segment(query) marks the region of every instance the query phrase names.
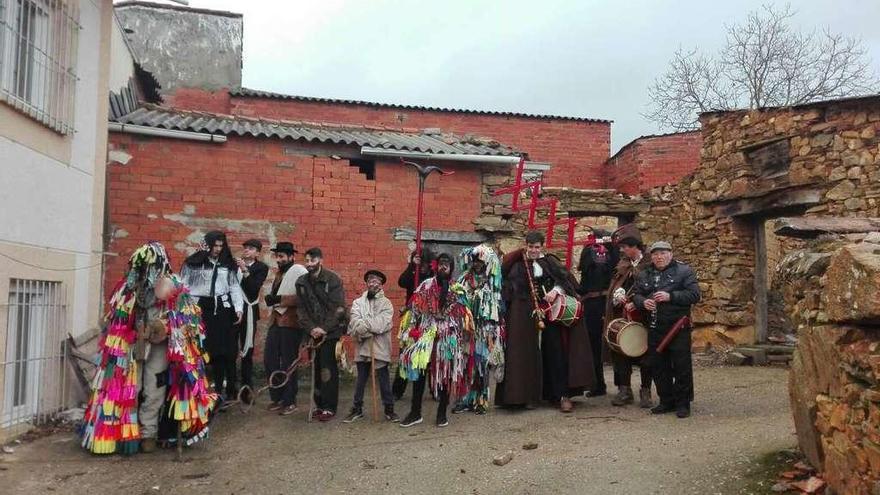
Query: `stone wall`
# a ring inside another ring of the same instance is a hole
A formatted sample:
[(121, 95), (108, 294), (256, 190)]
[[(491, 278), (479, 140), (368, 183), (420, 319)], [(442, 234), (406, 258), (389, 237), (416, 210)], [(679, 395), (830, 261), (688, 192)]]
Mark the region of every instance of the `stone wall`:
[(651, 207), (637, 219), (647, 242), (663, 238), (673, 243), (677, 256), (695, 266), (704, 293), (702, 302), (694, 308), (694, 320), (699, 330), (718, 334), (706, 336), (710, 341), (716, 337), (725, 342), (751, 342), (755, 334), (754, 282), (756, 261), (755, 238), (757, 229), (766, 219), (784, 215), (827, 216), (877, 216), (880, 211), (880, 151), (880, 96), (817, 103), (806, 106), (704, 114), (701, 118), (703, 147), (700, 167), (676, 185), (655, 188), (645, 195)]
[(790, 374), (789, 385), (791, 404), (800, 446), (812, 464), (824, 472), (824, 477), (836, 494), (872, 494), (880, 490), (880, 360), (880, 300), (877, 296), (880, 285), (880, 234), (874, 233), (867, 236), (849, 236), (849, 242), (816, 242), (803, 249), (788, 254), (780, 264), (778, 274), (785, 282), (784, 296), (789, 317), (797, 329), (799, 339)]

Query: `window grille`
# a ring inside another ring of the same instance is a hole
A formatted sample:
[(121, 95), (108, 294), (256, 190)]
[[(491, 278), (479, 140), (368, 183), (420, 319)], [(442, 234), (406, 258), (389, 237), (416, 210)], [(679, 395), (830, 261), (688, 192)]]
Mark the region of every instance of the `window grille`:
[(0, 427), (8, 427), (27, 422), (38, 424), (50, 419), (64, 408), (67, 396), (66, 369), (63, 362), (66, 330), (66, 306), (62, 283), (32, 280), (11, 279), (9, 289), (7, 325), (5, 351), (0, 367), (3, 375), (0, 416)]
[(0, 0), (0, 100), (60, 133), (67, 134), (73, 131), (74, 92), (76, 80), (75, 65), (78, 34), (80, 29), (78, 2), (67, 0)]

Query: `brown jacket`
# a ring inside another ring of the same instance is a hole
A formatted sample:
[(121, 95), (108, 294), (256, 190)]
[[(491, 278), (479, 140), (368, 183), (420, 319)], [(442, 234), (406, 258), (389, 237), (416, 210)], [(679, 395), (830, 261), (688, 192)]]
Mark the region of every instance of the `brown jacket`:
[(608, 291), (604, 323), (606, 327), (611, 321), (622, 316), (623, 312), (623, 306), (614, 307), (613, 302), (613, 294), (616, 289), (621, 287), (628, 291), (634, 284), (638, 274), (651, 265), (651, 260), (649, 254), (644, 254), (638, 264), (634, 266), (628, 258), (624, 257), (618, 263), (613, 274)]
[[(299, 299), (295, 292), (288, 294), (280, 294), (281, 300), (271, 308), (271, 312), (269, 320), (269, 326), (275, 325), (280, 327), (291, 328), (300, 328), (297, 314)], [(307, 273), (306, 269), (302, 265), (294, 264), (283, 274), (277, 273), (272, 286), (271, 295), (278, 295), (282, 282), (285, 277), (291, 277), (292, 281), (289, 285), (295, 284), (296, 280)]]

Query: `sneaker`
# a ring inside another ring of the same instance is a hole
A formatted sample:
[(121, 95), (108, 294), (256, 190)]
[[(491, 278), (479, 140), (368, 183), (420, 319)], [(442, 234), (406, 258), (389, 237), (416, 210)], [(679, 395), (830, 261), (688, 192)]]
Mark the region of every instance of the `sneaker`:
[(449, 422), (447, 417), (445, 413), (437, 416), (436, 421), (435, 423), (437, 427), (445, 427), (449, 425)]
[(315, 416), (319, 421), (323, 422), (327, 422), (332, 420), (335, 416), (335, 412), (327, 410), (323, 410)]
[(474, 414), (479, 415), (484, 415), (488, 412), (487, 411), (486, 407), (482, 405), (477, 405), (473, 410)]
[(352, 423), (358, 420), (363, 418), (364, 416), (362, 409), (353, 408), (347, 417), (343, 421), (343, 423)]
[(292, 414), (298, 411), (298, 407), (294, 404), (290, 404), (290, 405), (282, 407), (279, 412), (279, 415), (283, 416), (287, 416)]
[(639, 403), (639, 408), (651, 408), (653, 404), (651, 394), (651, 388), (640, 388), (639, 395), (640, 396)]
[(281, 410), (284, 406), (279, 402), (273, 402), (268, 405), (267, 410), (271, 412), (273, 412)]
[(458, 414), (473, 410), (471, 406), (464, 403), (458, 403), (453, 407), (451, 412), (454, 414)]
[(423, 419), (421, 415), (414, 415), (411, 411), (401, 423), (400, 421), (400, 426), (406, 428), (422, 423)]
[(676, 416), (681, 419), (682, 419), (686, 418), (690, 416), (690, 407), (688, 406), (684, 406), (684, 405), (676, 408)]
[(393, 423), (399, 423), (400, 419), (398, 415), (392, 410), (390, 411), (386, 411), (384, 415), (386, 421)]
[(619, 407), (630, 404), (634, 403), (634, 397), (632, 391), (630, 387), (623, 386), (618, 389), (618, 392), (614, 399), (613, 398), (611, 402), (613, 406)]
[(607, 390), (603, 388), (603, 389), (590, 390), (585, 392), (584, 391), (584, 396), (588, 398), (595, 397), (603, 396), (607, 394)]
[(219, 409), (221, 412), (225, 412), (233, 406), (233, 403), (230, 401), (225, 401), (220, 405)]
[(652, 414), (664, 414), (672, 412), (676, 410), (674, 406), (669, 405), (661, 403), (659, 405), (652, 408), (651, 411)]

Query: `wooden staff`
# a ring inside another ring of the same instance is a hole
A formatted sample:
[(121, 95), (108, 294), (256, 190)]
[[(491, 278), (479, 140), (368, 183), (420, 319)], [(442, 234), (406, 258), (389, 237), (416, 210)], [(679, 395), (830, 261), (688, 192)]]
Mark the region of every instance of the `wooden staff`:
[(372, 410), (373, 422), (379, 422), (379, 414), (377, 394), (376, 375), (374, 348), (374, 343), (375, 335), (370, 337), (371, 370), (370, 368), (371, 378), (371, 394)]
[(666, 334), (660, 343), (657, 347), (657, 352), (660, 353), (664, 352), (671, 342), (679, 332), (683, 328), (688, 325), (690, 321), (688, 316), (683, 316), (685, 317), (680, 318)]

